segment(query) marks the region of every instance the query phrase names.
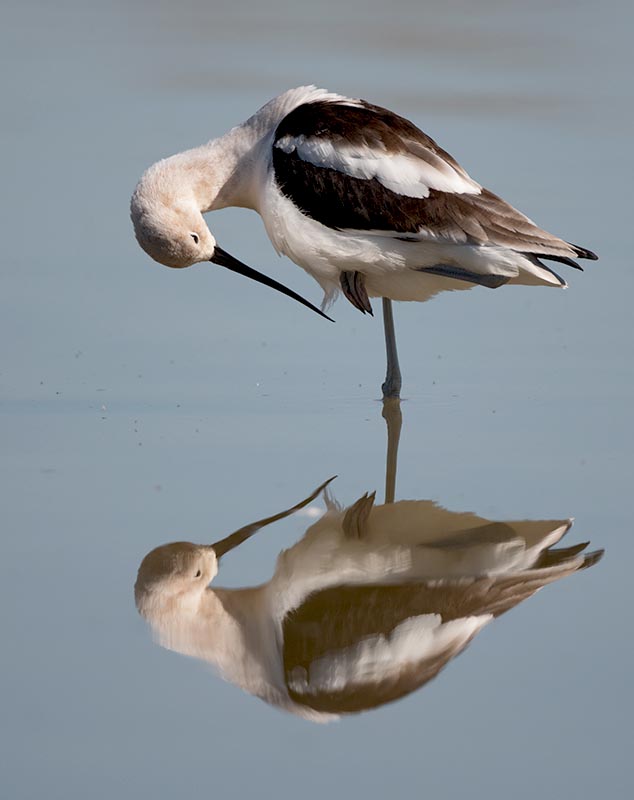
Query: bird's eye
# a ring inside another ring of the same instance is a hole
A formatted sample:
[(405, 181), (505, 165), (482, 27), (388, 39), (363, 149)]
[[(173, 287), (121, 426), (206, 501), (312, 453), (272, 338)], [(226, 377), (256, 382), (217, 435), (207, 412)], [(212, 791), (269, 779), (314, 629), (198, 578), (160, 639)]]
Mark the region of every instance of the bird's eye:
[(199, 238), (198, 234), (194, 233), (189, 234), (194, 241), (197, 245), (199, 242)]
[(200, 568), (196, 573), (194, 577), (197, 578), (199, 578), (201, 575), (202, 574)]

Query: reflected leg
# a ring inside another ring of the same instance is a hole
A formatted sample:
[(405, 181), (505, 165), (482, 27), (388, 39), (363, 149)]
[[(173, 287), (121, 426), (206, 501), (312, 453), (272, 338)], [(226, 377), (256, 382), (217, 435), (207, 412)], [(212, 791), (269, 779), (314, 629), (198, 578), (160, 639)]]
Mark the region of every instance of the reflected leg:
[(395, 496), (398, 451), (402, 422), (402, 417), (400, 405), (400, 399), (397, 397), (386, 397), (383, 402), (383, 408), (382, 415), (385, 420), (387, 425), (387, 444), (385, 490), (385, 503), (393, 503)]

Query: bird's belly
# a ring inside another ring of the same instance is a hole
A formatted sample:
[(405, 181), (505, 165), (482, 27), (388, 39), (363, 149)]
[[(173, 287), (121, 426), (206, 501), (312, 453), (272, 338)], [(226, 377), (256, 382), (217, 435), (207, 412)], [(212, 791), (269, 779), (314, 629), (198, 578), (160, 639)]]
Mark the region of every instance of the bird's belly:
[(366, 274), (365, 286), (369, 297), (384, 297), (396, 301), (410, 301), (425, 302), (441, 292), (448, 291), (464, 290), (474, 288), (474, 284), (430, 274), (425, 274), (408, 267), (403, 269), (385, 274)]

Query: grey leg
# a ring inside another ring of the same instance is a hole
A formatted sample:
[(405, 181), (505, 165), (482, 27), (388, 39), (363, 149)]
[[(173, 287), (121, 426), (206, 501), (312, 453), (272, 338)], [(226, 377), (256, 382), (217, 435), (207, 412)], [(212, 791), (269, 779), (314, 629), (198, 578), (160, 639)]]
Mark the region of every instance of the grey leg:
[(386, 379), (382, 386), (383, 395), (384, 399), (389, 398), (399, 398), (402, 382), (400, 369), (398, 359), (394, 326), (392, 306), (391, 300), (387, 298), (382, 298), (383, 317), (387, 358), (387, 368)]

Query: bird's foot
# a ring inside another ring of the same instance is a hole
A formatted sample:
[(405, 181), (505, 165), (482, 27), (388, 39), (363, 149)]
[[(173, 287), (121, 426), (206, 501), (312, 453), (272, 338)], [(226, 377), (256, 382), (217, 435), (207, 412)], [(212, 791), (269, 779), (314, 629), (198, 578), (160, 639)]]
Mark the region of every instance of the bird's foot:
[(364, 275), (358, 271), (343, 271), (340, 275), (340, 282), (342, 290), (345, 296), (351, 304), (363, 313), (368, 313), (373, 316), (373, 312), (365, 286)]
[(383, 399), (386, 400), (390, 398), (399, 399), (401, 390), (402, 382), (400, 371), (396, 372), (388, 372), (385, 381), (382, 385)]

